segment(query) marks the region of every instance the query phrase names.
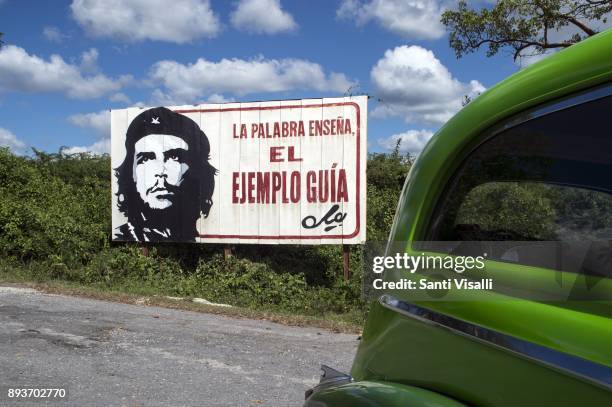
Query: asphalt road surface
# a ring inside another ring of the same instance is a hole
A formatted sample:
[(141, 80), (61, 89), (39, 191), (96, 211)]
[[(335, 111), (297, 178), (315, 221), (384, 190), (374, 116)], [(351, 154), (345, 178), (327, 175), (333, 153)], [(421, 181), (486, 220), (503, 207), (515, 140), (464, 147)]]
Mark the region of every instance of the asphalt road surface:
[[(301, 406), (304, 391), (318, 382), (319, 364), (324, 363), (343, 371), (349, 370), (358, 342), (356, 335), (330, 333), (322, 329), (289, 327), (265, 321), (232, 318), (200, 313), (45, 294), (22, 288), (0, 287), (0, 390), (0, 405), (107, 406)], [(68, 394), (66, 400), (49, 402), (8, 399), (7, 392), (9, 387), (46, 388), (67, 388)]]

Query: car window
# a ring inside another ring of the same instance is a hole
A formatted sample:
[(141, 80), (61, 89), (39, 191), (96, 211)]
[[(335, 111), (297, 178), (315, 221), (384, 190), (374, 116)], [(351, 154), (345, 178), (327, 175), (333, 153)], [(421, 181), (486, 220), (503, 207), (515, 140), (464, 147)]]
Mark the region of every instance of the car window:
[(451, 179), (437, 205), (429, 227), (427, 241), (516, 241), (558, 241), (566, 258), (563, 266), (552, 256), (547, 257), (533, 251), (534, 245), (515, 245), (491, 254), (500, 260), (591, 274), (612, 276), (612, 132), (610, 124), (612, 113), (612, 96), (600, 99), (535, 118), (499, 133), (484, 142), (471, 153)]
[(591, 241), (604, 239), (612, 240), (612, 195), (602, 192), (568, 186), (529, 182), (486, 182), (469, 191), (459, 208), (451, 230), (457, 240), (528, 240), (572, 241), (586, 239)]

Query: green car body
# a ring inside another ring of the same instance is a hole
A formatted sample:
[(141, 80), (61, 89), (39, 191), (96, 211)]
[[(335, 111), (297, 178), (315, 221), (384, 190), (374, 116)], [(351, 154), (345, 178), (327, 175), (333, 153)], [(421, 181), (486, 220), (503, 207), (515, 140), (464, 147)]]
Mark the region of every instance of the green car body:
[[(381, 301), (372, 304), (351, 373), (353, 381), (316, 391), (307, 401), (307, 406), (443, 406), (469, 405), (484, 406), (612, 406), (612, 304), (609, 300), (565, 302), (541, 301), (503, 296), (494, 292), (475, 292), (463, 301), (432, 301), (416, 303), (417, 308), (441, 316), (437, 323), (414, 317)], [(439, 201), (453, 176), (472, 151), (480, 145), (498, 128), (510, 128), (515, 121), (526, 120), (532, 112), (560, 111), (579, 102), (582, 95), (612, 94), (612, 29), (549, 57), (515, 74), (488, 90), (465, 107), (440, 129), (421, 153), (411, 169), (402, 192), (389, 241), (406, 242), (405, 252), (414, 252), (411, 242), (427, 240), (427, 231)], [(528, 275), (542, 289), (557, 276), (574, 281), (577, 288), (583, 284), (580, 275), (507, 262), (487, 261), (487, 268), (501, 279), (518, 280)], [(483, 331), (522, 345), (518, 351), (460, 331), (464, 326), (471, 327), (473, 333)], [(597, 280), (597, 290), (612, 295), (612, 281), (608, 270), (607, 276)], [(400, 279), (403, 273), (385, 273), (385, 280)], [(612, 138), (612, 126), (600, 129)], [(439, 321), (453, 321), (454, 325), (449, 328)], [(398, 302), (411, 303), (399, 294)]]

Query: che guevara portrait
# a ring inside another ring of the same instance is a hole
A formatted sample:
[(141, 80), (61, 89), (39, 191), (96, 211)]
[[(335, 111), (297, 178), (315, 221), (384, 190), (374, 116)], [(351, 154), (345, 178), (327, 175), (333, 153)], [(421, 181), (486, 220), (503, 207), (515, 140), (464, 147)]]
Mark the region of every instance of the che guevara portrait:
[(212, 198), (215, 186), (216, 169), (210, 164), (210, 144), (206, 135), (192, 119), (163, 107), (157, 107), (142, 112), (131, 121), (125, 136), (125, 157), (122, 163), (114, 169), (118, 185), (116, 196), (117, 208), (128, 220), (114, 230), (114, 241), (158, 242), (165, 241), (194, 241), (198, 235), (197, 223), (200, 218), (206, 218), (213, 204)]

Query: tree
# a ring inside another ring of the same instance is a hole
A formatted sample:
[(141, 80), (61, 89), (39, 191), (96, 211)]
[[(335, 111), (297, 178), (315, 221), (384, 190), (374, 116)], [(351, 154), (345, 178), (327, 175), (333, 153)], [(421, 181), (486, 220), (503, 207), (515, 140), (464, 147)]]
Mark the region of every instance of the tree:
[(510, 49), (515, 60), (527, 52), (531, 55), (541, 54), (548, 50), (568, 47), (598, 33), (596, 25), (607, 22), (607, 14), (612, 11), (612, 0), (499, 0), (494, 7), (477, 10), (469, 8), (465, 0), (460, 0), (456, 9), (445, 11), (440, 19), (449, 32), (449, 42), (458, 58), (477, 50), (482, 46), (488, 46), (487, 56), (493, 56), (503, 49)]

